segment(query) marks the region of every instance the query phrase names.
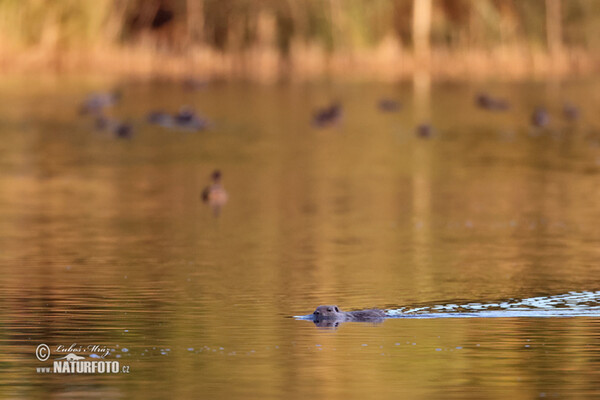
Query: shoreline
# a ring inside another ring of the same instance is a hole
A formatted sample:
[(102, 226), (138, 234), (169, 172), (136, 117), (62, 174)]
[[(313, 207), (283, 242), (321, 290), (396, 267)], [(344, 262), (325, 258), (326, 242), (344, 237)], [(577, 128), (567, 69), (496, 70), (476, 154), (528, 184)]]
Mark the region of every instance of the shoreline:
[(198, 47), (180, 54), (169, 52), (160, 53), (140, 47), (100, 47), (72, 50), (27, 49), (20, 51), (16, 49), (0, 49), (0, 72), (7, 74), (93, 74), (144, 79), (179, 79), (192, 78), (204, 81), (252, 81), (266, 83), (317, 81), (322, 79), (351, 80), (382, 82), (392, 82), (412, 79), (416, 76), (427, 76), (434, 80), (492, 80), (505, 81), (532, 79), (556, 79), (588, 77), (600, 72), (600, 57), (582, 49), (568, 49), (555, 56), (545, 51), (519, 46), (496, 48), (489, 50), (463, 50), (433, 49), (428, 57), (416, 58), (412, 52), (406, 51), (392, 43), (384, 44), (377, 48), (343, 52), (339, 51), (331, 54), (316, 46), (296, 47), (284, 58), (273, 48), (253, 48), (243, 51), (226, 53), (204, 47)]

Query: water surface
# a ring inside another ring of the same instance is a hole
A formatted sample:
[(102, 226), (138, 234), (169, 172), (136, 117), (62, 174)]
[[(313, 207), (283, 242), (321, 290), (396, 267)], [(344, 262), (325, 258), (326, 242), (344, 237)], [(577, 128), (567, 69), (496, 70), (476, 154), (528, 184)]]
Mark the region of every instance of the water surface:
[[(194, 93), (170, 83), (149, 84), (63, 78), (50, 80), (6, 80), (0, 83), (0, 222), (1, 360), (0, 395), (12, 398), (309, 398), (439, 398), (473, 399), (596, 398), (600, 395), (600, 323), (594, 302), (577, 302), (581, 315), (568, 318), (544, 315), (529, 318), (505, 313), (494, 318), (440, 318), (443, 314), (505, 312), (500, 306), (537, 298), (556, 299), (600, 290), (600, 158), (597, 83), (440, 84), (430, 87), (370, 84), (257, 86), (244, 84), (215, 84)], [(129, 375), (40, 375), (34, 349), (40, 345), (99, 344), (114, 349), (109, 358), (131, 366)], [(350, 323), (324, 330), (290, 316), (309, 314), (318, 304), (337, 304), (345, 310), (377, 308), (433, 313), (436, 318), (395, 318), (378, 325)], [(93, 120), (77, 115), (77, 106), (89, 91), (115, 87), (122, 87), (123, 101), (108, 112), (133, 123), (136, 136), (126, 141), (94, 130)], [(145, 113), (156, 108), (174, 112), (184, 103), (197, 108), (214, 123), (207, 132), (173, 131), (145, 124)], [(213, 169), (221, 168), (230, 200), (217, 219), (199, 199)], [(311, 112), (337, 98), (344, 104), (344, 117), (340, 125), (322, 131), (311, 127)], [(473, 97), (482, 89), (512, 100), (510, 112), (490, 113), (474, 108)], [(551, 127), (537, 131), (529, 126), (530, 113), (535, 105), (545, 105), (551, 113)], [(563, 120), (559, 112), (565, 99), (582, 105), (582, 119), (574, 123)], [(404, 105), (399, 113), (382, 114), (375, 107), (381, 96), (397, 99)], [(434, 136), (424, 140), (415, 136), (415, 126), (427, 120), (434, 125)], [(476, 306), (498, 304), (490, 310)]]

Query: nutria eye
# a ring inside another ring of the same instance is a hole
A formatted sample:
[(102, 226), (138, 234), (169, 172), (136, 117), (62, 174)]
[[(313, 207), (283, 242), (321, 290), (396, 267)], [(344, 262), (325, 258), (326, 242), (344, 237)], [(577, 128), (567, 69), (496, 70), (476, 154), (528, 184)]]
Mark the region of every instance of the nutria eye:
[(335, 308), (336, 313), (337, 312), (339, 312), (339, 310), (337, 306)]
[(334, 311), (330, 308), (326, 309), (330, 312)]

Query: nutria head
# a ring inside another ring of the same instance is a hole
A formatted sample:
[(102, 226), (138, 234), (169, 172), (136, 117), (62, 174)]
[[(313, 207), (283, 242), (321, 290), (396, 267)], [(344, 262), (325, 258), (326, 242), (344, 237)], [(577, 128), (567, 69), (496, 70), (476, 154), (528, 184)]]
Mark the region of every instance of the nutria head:
[(336, 305), (323, 305), (317, 307), (313, 313), (314, 319), (337, 319), (344, 314)]

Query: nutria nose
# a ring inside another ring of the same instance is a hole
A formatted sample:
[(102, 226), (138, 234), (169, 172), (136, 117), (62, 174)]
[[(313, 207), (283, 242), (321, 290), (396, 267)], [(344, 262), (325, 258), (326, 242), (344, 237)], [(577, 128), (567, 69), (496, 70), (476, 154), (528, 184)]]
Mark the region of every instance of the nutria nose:
[(313, 315), (314, 313), (314, 315), (318, 315), (321, 313), (318, 311), (314, 311)]

